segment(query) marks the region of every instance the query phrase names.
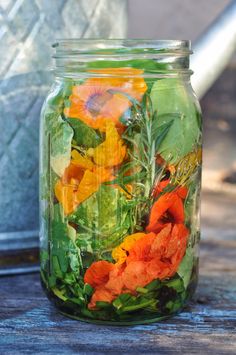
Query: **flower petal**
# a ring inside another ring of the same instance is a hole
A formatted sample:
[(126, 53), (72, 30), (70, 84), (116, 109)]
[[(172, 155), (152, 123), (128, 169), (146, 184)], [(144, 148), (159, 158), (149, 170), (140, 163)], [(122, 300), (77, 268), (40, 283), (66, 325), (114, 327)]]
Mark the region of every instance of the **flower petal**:
[(62, 181), (60, 180), (58, 180), (55, 185), (54, 191), (55, 189), (55, 195), (58, 201), (62, 204), (65, 215), (67, 215), (72, 212), (73, 212), (76, 206), (74, 199), (74, 187), (72, 186), (63, 185)]
[(89, 170), (86, 170), (84, 174), (82, 179), (79, 184), (78, 189), (75, 193), (75, 201), (78, 205), (79, 204), (88, 198), (94, 193), (98, 191), (100, 184), (100, 182), (98, 176), (94, 173)]
[(131, 261), (127, 266), (124, 271), (123, 275), (123, 279), (125, 287), (129, 290), (134, 291), (139, 287), (143, 287), (153, 280), (152, 276), (147, 272), (146, 263), (142, 261)]
[(88, 158), (87, 157), (83, 157), (78, 151), (74, 150), (73, 150), (71, 154), (72, 158), (72, 164), (76, 166), (84, 169), (88, 169), (92, 170), (94, 166), (93, 162)]
[(101, 302), (106, 302), (110, 303), (114, 300), (116, 296), (110, 291), (103, 286), (102, 286), (98, 288), (97, 288), (93, 294), (91, 298), (89, 305), (88, 303), (88, 308), (92, 310), (95, 309), (96, 309), (96, 302), (103, 301)]
[(112, 121), (106, 123), (106, 137), (105, 141), (95, 148), (88, 150), (88, 154), (92, 157), (94, 161), (97, 165), (107, 167), (111, 167), (119, 165), (124, 159), (126, 155), (126, 147), (123, 141), (120, 137)]
[(145, 233), (136, 233), (126, 237), (122, 243), (120, 245), (113, 249), (112, 254), (113, 259), (119, 264), (122, 264), (127, 258), (129, 250), (134, 246), (135, 242), (146, 235)]
[(132, 104), (132, 102), (127, 95), (136, 100), (140, 100), (147, 89), (145, 81), (141, 75), (143, 71), (138, 69), (126, 68), (108, 68), (104, 69), (95, 69), (91, 72), (110, 75), (106, 77), (98, 77), (87, 79), (83, 84), (72, 87), (72, 93), (69, 99), (71, 106), (64, 109), (64, 114), (69, 117), (74, 118), (78, 118), (90, 126), (103, 132), (105, 131), (107, 121), (113, 121), (118, 129), (123, 126), (119, 120), (123, 114)]
[(115, 267), (115, 265), (107, 261), (103, 260), (92, 263), (91, 265), (86, 271), (84, 277), (84, 282), (87, 283), (93, 287), (97, 287), (101, 285), (104, 285), (109, 279), (109, 274)]

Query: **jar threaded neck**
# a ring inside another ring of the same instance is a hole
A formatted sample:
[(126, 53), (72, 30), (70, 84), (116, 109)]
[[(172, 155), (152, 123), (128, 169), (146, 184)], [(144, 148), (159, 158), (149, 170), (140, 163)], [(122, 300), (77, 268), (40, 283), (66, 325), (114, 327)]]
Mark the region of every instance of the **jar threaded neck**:
[(94, 69), (96, 69), (96, 75), (101, 76), (107, 75), (103, 73), (99, 73), (99, 69), (110, 68), (125, 67), (138, 68), (143, 70), (143, 75), (152, 77), (163, 76), (191, 75), (193, 73), (189, 69), (189, 55), (192, 53), (190, 40), (149, 40), (139, 39), (135, 40), (127, 39), (119, 39), (115, 40), (111, 39), (102, 40), (92, 39), (67, 39), (69, 40), (60, 39), (52, 46), (55, 50), (53, 57), (55, 61), (54, 71), (57, 76), (68, 76), (68, 77), (86, 74), (86, 76), (90, 76)]

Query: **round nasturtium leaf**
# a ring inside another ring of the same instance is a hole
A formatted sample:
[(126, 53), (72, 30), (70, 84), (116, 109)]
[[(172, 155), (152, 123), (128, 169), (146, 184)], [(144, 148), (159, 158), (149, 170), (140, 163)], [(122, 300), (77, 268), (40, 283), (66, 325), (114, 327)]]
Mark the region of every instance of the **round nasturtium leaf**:
[(199, 112), (197, 108), (192, 95), (190, 96), (186, 87), (180, 79), (172, 78), (162, 79), (156, 81), (153, 86), (151, 92), (151, 98), (154, 112), (157, 111), (157, 121), (158, 119), (157, 128), (172, 121), (168, 132), (159, 147), (158, 152), (165, 160), (172, 164), (176, 164), (181, 158), (191, 152), (198, 141), (201, 133), (199, 125)]

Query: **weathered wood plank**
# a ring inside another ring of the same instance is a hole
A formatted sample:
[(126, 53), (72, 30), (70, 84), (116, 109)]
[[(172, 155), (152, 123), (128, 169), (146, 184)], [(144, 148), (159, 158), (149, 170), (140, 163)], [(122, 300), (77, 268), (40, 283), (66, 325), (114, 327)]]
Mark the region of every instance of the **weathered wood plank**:
[(115, 327), (93, 325), (68, 319), (61, 315), (51, 306), (41, 290), (38, 274), (6, 277), (0, 279), (1, 286), (0, 327), (0, 354), (34, 354), (101, 353), (124, 354), (128, 353), (167, 354), (236, 354), (236, 241), (231, 240), (227, 241), (208, 240), (202, 242), (201, 255), (201, 269), (199, 285), (196, 296), (196, 301), (186, 308), (179, 316), (164, 322), (147, 325), (128, 327)]

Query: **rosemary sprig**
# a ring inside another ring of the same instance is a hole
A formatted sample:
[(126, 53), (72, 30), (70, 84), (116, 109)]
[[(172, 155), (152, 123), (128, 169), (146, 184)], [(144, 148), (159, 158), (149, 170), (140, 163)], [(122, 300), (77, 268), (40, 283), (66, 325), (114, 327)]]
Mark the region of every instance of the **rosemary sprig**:
[(142, 102), (140, 103), (136, 100), (132, 99), (133, 106), (132, 109), (133, 116), (131, 121), (130, 121), (126, 130), (122, 137), (126, 141), (129, 146), (129, 156), (131, 161), (135, 162), (136, 165), (141, 174), (142, 179), (138, 180), (143, 182), (143, 188), (142, 195), (146, 197), (147, 199), (151, 197), (151, 192), (155, 183), (159, 176), (161, 177), (163, 171), (163, 167), (159, 167), (156, 163), (156, 155), (161, 142), (167, 133), (172, 121), (163, 127), (157, 128), (157, 113), (153, 112), (151, 99), (148, 95), (144, 95)]

